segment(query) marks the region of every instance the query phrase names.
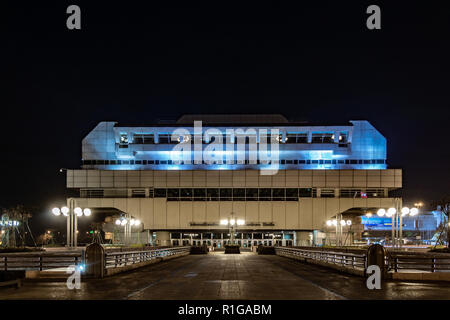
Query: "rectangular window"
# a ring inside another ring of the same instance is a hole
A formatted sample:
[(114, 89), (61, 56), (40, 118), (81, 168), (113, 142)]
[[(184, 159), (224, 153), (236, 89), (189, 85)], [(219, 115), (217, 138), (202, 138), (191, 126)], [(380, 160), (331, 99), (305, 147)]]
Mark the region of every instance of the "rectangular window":
[(297, 135), (296, 133), (289, 133), (289, 131), (286, 135), (286, 139), (285, 143), (290, 144), (294, 144), (296, 143), (296, 139)]
[(237, 188), (233, 189), (233, 201), (245, 201), (245, 189), (240, 188)]
[(169, 144), (171, 143), (170, 139), (170, 135), (168, 134), (159, 134), (158, 137), (159, 144)]
[(152, 134), (135, 134), (133, 137), (133, 143), (136, 144), (154, 144), (154, 135)]
[(179, 201), (179, 189), (168, 189), (167, 192), (167, 200), (170, 201)]
[(274, 188), (273, 190), (272, 188), (273, 201), (284, 201), (285, 199), (285, 189)]
[(183, 201), (192, 201), (192, 196), (193, 194), (192, 189), (188, 188), (183, 188), (181, 189), (180, 190), (180, 200)]
[(289, 133), (289, 131), (286, 135), (286, 139), (285, 143), (292, 143), (290, 144), (297, 143), (307, 143), (307, 133)]
[(232, 189), (220, 189), (220, 201), (231, 201), (232, 199)]
[(361, 190), (359, 189), (340, 189), (340, 197), (343, 198), (360, 198), (361, 196)]
[(250, 189), (246, 189), (246, 200), (249, 201), (257, 201), (258, 199), (258, 189), (256, 188), (248, 188)]
[(135, 198), (145, 198), (145, 189), (132, 189), (132, 194), (131, 196)]
[(312, 197), (312, 189), (310, 188), (300, 188), (299, 191), (299, 197)]
[(196, 189), (194, 189), (194, 200), (197, 201), (205, 201), (206, 195), (206, 189), (200, 188)]
[(260, 189), (259, 190), (259, 200), (262, 201), (270, 201), (272, 197), (271, 193), (271, 189), (267, 188), (262, 188)]
[(298, 189), (296, 188), (290, 188), (286, 189), (286, 201), (298, 201)]
[(211, 188), (207, 189), (207, 200), (210, 201), (218, 201), (219, 199), (219, 189), (214, 189)]
[(166, 198), (167, 196), (167, 190), (165, 189), (154, 189), (154, 197), (157, 198)]
[(335, 197), (335, 193), (334, 189), (321, 189), (321, 195), (319, 195), (323, 198), (333, 198)]

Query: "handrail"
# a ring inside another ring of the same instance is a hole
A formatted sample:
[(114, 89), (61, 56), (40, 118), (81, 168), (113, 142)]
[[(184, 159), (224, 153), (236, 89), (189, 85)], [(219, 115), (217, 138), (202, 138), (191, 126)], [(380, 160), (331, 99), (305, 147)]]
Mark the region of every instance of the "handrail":
[[(398, 272), (402, 270), (415, 270), (433, 272), (450, 272), (450, 255), (446, 254), (423, 253), (411, 252), (406, 253), (404, 252), (388, 251), (385, 258), (388, 271)], [(293, 248), (276, 247), (276, 254), (289, 257), (298, 257), (325, 262), (331, 264), (344, 266), (354, 268), (367, 268), (367, 253), (360, 254), (345, 252), (330, 251)]]
[(155, 249), (140, 251), (114, 252), (105, 252), (105, 269), (122, 267), (139, 263), (153, 260), (153, 259), (176, 255), (182, 253), (190, 253), (190, 247), (185, 246), (183, 247), (175, 247), (169, 248)]
[(450, 272), (450, 255), (441, 254), (423, 253), (410, 253), (405, 254), (404, 252), (389, 252), (389, 270), (396, 272), (399, 272), (399, 270), (416, 270), (432, 272)]
[(0, 270), (6, 271), (11, 270), (38, 270), (40, 271), (57, 268), (67, 267), (80, 264), (83, 260), (84, 255), (83, 252), (31, 252), (27, 253), (6, 253), (0, 254)]
[(296, 248), (290, 248), (276, 247), (275, 249), (277, 254), (280, 255), (290, 257), (299, 257), (323, 262), (331, 264), (344, 266), (349, 267), (354, 269), (357, 268), (366, 269), (367, 259), (366, 254), (359, 254), (346, 252), (326, 251), (313, 250)]

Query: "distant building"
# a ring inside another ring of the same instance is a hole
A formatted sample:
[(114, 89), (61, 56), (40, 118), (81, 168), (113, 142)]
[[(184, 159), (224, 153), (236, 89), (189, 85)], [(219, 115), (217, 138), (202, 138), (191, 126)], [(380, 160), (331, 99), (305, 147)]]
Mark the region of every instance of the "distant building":
[[(422, 241), (431, 240), (436, 233), (436, 231), (439, 225), (439, 220), (435, 212), (422, 212), (418, 215), (414, 216), (407, 216), (403, 217), (402, 222), (403, 237), (408, 240), (418, 240)], [(392, 223), (392, 218), (386, 217), (380, 217), (375, 215), (369, 218), (365, 216), (361, 216), (361, 223), (363, 226), (363, 240), (374, 240), (383, 238), (387, 236), (387, 237), (391, 238)]]
[[(369, 122), (362, 120), (333, 125), (294, 123), (279, 115), (190, 115), (181, 117), (176, 123), (164, 123), (142, 126), (128, 126), (113, 122), (100, 122), (82, 141), (82, 169), (67, 170), (67, 188), (79, 190), (78, 206), (96, 208), (114, 208), (142, 221), (144, 229), (155, 232), (157, 244), (199, 244), (222, 245), (229, 240), (228, 227), (220, 224), (221, 220), (230, 218), (231, 213), (246, 224), (237, 226), (237, 239), (244, 247), (263, 243), (270, 245), (321, 244), (327, 219), (349, 210), (365, 211), (393, 205), (394, 199), (388, 195), (391, 191), (402, 187), (402, 169), (387, 169), (386, 140)], [(273, 169), (275, 161), (252, 160), (251, 144), (255, 141), (259, 149), (263, 141), (272, 142), (277, 129), (276, 142), (268, 152), (278, 149), (278, 165), (272, 175), (263, 171)], [(192, 148), (192, 159), (198, 159), (199, 154), (209, 154), (214, 161), (185, 161), (174, 148), (182, 143)], [(222, 149), (211, 150), (210, 145), (222, 139), (224, 145)], [(194, 121), (203, 121), (200, 130), (194, 127)]]

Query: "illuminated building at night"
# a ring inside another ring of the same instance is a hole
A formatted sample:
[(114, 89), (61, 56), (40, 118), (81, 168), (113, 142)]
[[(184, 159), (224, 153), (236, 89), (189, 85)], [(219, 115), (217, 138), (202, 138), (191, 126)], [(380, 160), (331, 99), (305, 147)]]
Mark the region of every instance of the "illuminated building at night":
[[(237, 227), (237, 239), (244, 247), (261, 243), (269, 245), (320, 244), (327, 227), (325, 221), (349, 210), (366, 210), (392, 206), (395, 200), (389, 196), (391, 191), (402, 187), (402, 170), (387, 168), (386, 140), (368, 121), (360, 120), (341, 124), (329, 125), (290, 122), (280, 115), (185, 115), (175, 122), (141, 126), (129, 126), (114, 122), (100, 122), (82, 141), (82, 169), (67, 170), (67, 188), (79, 190), (78, 206), (94, 208), (114, 208), (141, 221), (144, 229), (155, 233), (157, 243), (161, 245), (190, 243), (197, 244), (222, 245), (228, 238), (228, 227), (220, 224), (221, 219), (227, 219), (232, 215), (246, 223)], [(253, 158), (252, 141), (259, 147), (263, 140), (267, 142), (272, 158), (277, 150), (277, 171), (264, 171), (273, 167), (273, 163), (261, 161), (260, 157)], [(186, 161), (177, 147), (182, 143), (189, 147), (193, 156), (191, 162)], [(225, 147), (212, 149), (210, 145), (222, 140)], [(212, 161), (206, 161), (200, 156), (207, 153)], [(201, 121), (201, 128), (194, 128), (194, 121)]]

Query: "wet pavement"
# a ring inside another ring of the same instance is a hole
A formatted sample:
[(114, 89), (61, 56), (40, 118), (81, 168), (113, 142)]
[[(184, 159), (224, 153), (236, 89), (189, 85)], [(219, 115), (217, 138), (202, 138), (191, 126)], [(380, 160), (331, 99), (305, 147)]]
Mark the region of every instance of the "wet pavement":
[(332, 270), (299, 262), (283, 257), (268, 255), (257, 255), (253, 253), (243, 253), (239, 255), (226, 255), (221, 252), (205, 255), (191, 255), (163, 262), (133, 271), (102, 279), (82, 279), (80, 290), (69, 290), (64, 282), (25, 282), (21, 288), (0, 288), (0, 300), (9, 299), (147, 299), (269, 299), (301, 299), (305, 300), (316, 299), (323, 300), (364, 299), (450, 299), (450, 282), (428, 283), (397, 281), (382, 282), (382, 290), (368, 290), (365, 284), (365, 279), (336, 272)]

